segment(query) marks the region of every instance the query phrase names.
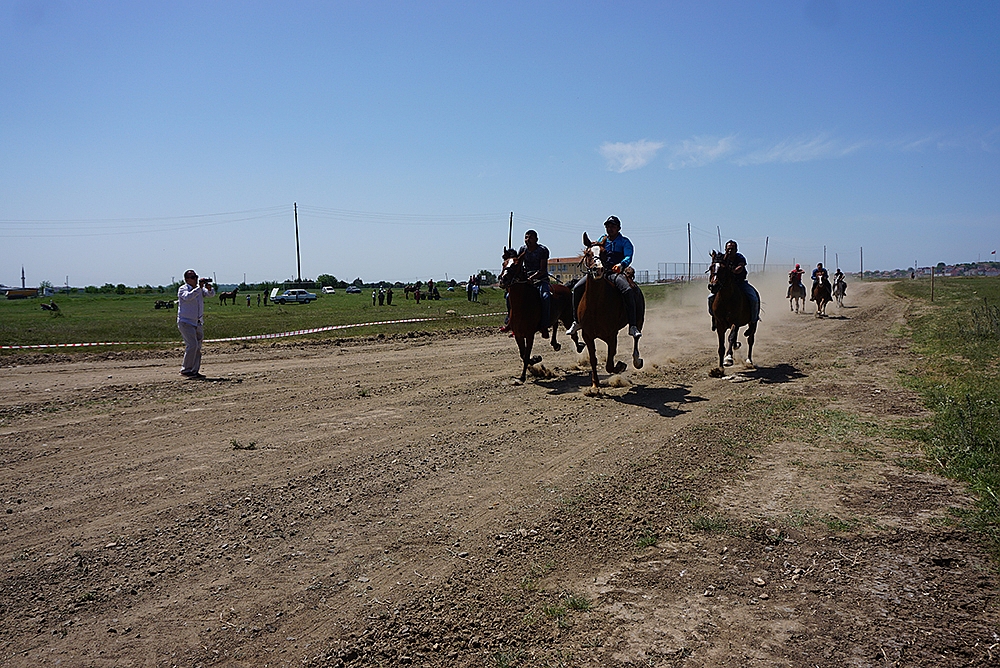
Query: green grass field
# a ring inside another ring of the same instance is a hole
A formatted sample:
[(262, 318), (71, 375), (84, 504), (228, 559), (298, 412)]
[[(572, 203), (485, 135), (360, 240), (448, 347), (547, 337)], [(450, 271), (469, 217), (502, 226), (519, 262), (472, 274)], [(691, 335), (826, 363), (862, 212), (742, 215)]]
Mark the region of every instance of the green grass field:
[[(464, 291), (442, 292), (439, 301), (405, 299), (402, 290), (394, 291), (393, 306), (372, 306), (371, 289), (350, 296), (339, 289), (335, 295), (320, 294), (317, 301), (307, 304), (257, 306), (256, 293), (252, 293), (252, 306), (247, 308), (244, 295), (239, 295), (236, 304), (220, 305), (218, 297), (206, 300), (206, 339), (213, 339), (278, 333), (323, 327), (415, 318), (441, 318), (432, 322), (355, 327), (310, 335), (316, 337), (355, 336), (483, 326), (501, 326), (504, 316), (465, 318), (459, 316), (479, 316), (506, 312), (503, 291), (487, 287), (480, 293), (478, 302), (469, 302)], [(155, 344), (176, 345), (180, 340), (176, 325), (176, 309), (154, 309), (157, 299), (176, 299), (176, 294), (158, 295), (59, 294), (53, 298), (61, 310), (57, 313), (42, 310), (40, 304), (50, 299), (0, 300), (0, 345), (25, 345), (104, 342), (149, 342)], [(671, 286), (644, 286), (643, 290), (648, 302), (660, 300)], [(94, 348), (64, 348), (65, 352)]]
[(894, 286), (895, 293), (917, 302), (909, 323), (916, 350), (923, 355), (922, 366), (905, 375), (906, 381), (921, 393), (934, 413), (933, 423), (917, 435), (924, 441), (929, 458), (942, 473), (967, 483), (977, 497), (977, 508), (964, 519), (988, 538), (995, 554), (1000, 555), (1000, 281), (996, 278), (947, 278), (935, 281), (934, 302), (930, 301), (930, 280), (904, 281)]

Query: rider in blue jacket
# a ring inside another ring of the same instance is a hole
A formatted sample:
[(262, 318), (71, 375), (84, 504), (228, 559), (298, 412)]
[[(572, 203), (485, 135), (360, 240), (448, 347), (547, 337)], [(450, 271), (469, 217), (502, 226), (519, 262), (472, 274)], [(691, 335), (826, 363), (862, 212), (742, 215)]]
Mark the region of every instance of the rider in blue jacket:
[[(637, 326), (635, 296), (628, 280), (622, 273), (632, 262), (634, 249), (630, 240), (620, 234), (621, 222), (616, 216), (610, 216), (605, 223), (606, 235), (590, 245), (601, 245), (601, 260), (605, 267), (610, 267), (610, 271), (604, 275), (620, 290), (624, 299), (629, 326), (629, 335), (637, 339), (643, 335)], [(585, 287), (586, 277), (577, 280), (573, 288), (573, 307), (574, 321), (566, 332), (568, 336), (579, 331), (580, 327), (576, 319), (577, 307)]]

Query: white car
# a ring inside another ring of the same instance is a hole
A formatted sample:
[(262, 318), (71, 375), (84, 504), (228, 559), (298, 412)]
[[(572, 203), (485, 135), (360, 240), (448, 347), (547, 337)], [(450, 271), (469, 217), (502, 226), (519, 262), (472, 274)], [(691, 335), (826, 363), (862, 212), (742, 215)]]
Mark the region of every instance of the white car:
[(303, 289), (290, 289), (278, 294), (272, 295), (271, 301), (279, 304), (294, 303), (308, 303), (317, 299), (317, 295), (309, 292)]
[(322, 293), (325, 294), (335, 294), (336, 292), (334, 287), (330, 286), (324, 286), (322, 289)]

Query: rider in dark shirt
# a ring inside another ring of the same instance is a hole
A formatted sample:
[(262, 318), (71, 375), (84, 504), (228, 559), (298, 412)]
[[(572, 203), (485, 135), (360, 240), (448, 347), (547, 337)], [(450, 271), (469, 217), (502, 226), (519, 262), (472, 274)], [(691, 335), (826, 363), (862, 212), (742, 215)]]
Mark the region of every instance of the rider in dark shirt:
[(550, 323), (550, 289), (547, 268), (549, 257), (549, 250), (543, 245), (539, 244), (537, 232), (529, 229), (525, 234), (525, 243), (517, 254), (523, 256), (523, 264), (527, 278), (535, 284), (542, 302), (540, 329), (544, 336), (548, 336), (548, 327)]
[(813, 287), (814, 287), (823, 280), (829, 283), (829, 276), (828, 271), (824, 268), (822, 263), (818, 263), (816, 269), (812, 270), (811, 276), (813, 283)]
[[(720, 262), (729, 268), (731, 272), (739, 281), (750, 303), (752, 316), (750, 321), (754, 322), (759, 320), (760, 304), (760, 298), (755, 288), (747, 282), (746, 258), (739, 252), (737, 243), (733, 240), (728, 240), (725, 246), (725, 253)], [(716, 326), (712, 305), (716, 294), (712, 293), (708, 299), (709, 314), (713, 316), (712, 329), (715, 330)]]

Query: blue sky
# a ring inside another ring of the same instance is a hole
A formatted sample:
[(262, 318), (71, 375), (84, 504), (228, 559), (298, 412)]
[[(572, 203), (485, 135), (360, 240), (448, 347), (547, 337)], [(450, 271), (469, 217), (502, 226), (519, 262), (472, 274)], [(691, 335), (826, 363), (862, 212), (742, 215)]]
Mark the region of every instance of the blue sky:
[(583, 230), (598, 234), (607, 215), (617, 215), (636, 247), (635, 267), (655, 274), (659, 263), (686, 261), (689, 222), (696, 262), (727, 238), (734, 238), (752, 263), (761, 263), (767, 238), (768, 265), (823, 261), (857, 272), (863, 247), (866, 270), (995, 259), (1000, 235), (1000, 2), (781, 2), (149, 2), (0, 0), (0, 283), (19, 285), (22, 265), (29, 284), (167, 284), (190, 266), (223, 282), (279, 280), (297, 275), (292, 205), (298, 203), (303, 279), (327, 272), (345, 280), (462, 279), (484, 267), (496, 271), (513, 211), (515, 243), (532, 227), (554, 257), (576, 254)]

